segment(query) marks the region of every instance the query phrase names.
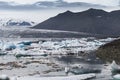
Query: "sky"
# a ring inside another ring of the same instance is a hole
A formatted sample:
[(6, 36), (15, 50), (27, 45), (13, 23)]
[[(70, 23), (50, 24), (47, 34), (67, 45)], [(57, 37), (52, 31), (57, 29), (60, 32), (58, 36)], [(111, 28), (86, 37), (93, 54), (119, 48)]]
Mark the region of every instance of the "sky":
[[(97, 4), (108, 5), (115, 5), (119, 3), (119, 0), (65, 0), (63, 1), (72, 2), (85, 2)], [(1, 1), (3, 1), (12, 2), (10, 1), (22, 4), (29, 4), (34, 3), (38, 1), (57, 1), (55, 0), (0, 0)]]
[[(24, 19), (33, 21), (38, 22), (38, 23), (43, 21), (49, 18), (57, 15), (58, 14), (66, 11), (66, 9), (64, 10), (60, 9), (62, 10), (58, 9), (60, 10), (51, 11), (53, 10), (47, 11), (30, 11), (32, 12), (27, 11), (23, 12), (25, 11), (21, 12), (22, 11), (14, 11), (10, 10), (12, 11), (8, 10), (4, 11), (0, 11), (0, 19), (2, 18), (5, 19), (3, 18), (8, 18), (13, 19), (11, 18), (15, 19), (13, 18), (18, 19), (23, 19), (24, 21)], [(72, 2), (84, 2), (97, 4), (108, 5), (108, 6), (113, 5), (118, 5), (119, 1), (120, 0), (65, 0), (63, 1)], [(34, 3), (38, 1), (57, 1), (55, 0), (0, 0), (0, 1), (11, 2), (11, 1), (16, 3), (25, 4), (29, 4)], [(67, 9), (72, 11), (75, 12), (73, 11), (78, 12), (83, 11), (84, 9), (83, 10), (80, 8), (81, 9), (77, 8), (73, 8), (75, 9)], [(110, 9), (111, 11), (111, 6)], [(114, 10), (113, 8), (112, 10)], [(48, 14), (49, 12), (49, 16)], [(116, 8), (115, 9), (116, 11)], [(108, 10), (109, 12), (109, 9)]]

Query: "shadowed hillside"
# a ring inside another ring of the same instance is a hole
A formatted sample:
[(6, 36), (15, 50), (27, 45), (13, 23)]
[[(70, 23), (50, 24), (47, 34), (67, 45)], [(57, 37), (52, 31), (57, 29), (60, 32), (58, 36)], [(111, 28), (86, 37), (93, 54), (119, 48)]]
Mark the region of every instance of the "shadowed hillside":
[(104, 45), (99, 48), (96, 52), (97, 56), (101, 59), (105, 61), (112, 62), (114, 60), (118, 63), (120, 64), (120, 39), (116, 40), (115, 40), (110, 43)]

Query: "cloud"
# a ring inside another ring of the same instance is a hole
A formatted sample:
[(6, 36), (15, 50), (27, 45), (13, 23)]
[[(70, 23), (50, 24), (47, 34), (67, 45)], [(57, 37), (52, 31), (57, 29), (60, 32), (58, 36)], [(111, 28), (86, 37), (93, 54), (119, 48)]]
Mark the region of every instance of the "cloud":
[[(106, 6), (118, 6), (119, 5), (119, 2), (120, 0), (80, 0), (81, 2), (95, 3), (96, 4), (106, 5)], [(72, 2), (73, 0), (69, 0), (70, 1)], [(78, 1), (78, 0), (74, 0), (74, 1)], [(68, 1), (68, 0), (67, 0)]]
[[(119, 4), (119, 0), (65, 0), (63, 1), (72, 2), (84, 2), (91, 3), (104, 5), (111, 6), (118, 5)], [(9, 2), (12, 1), (17, 3), (26, 4), (24, 3), (29, 4), (27, 3), (31, 4), (39, 1), (58, 1), (56, 0), (0, 0), (1, 1), (5, 1)]]
[(89, 8), (93, 7), (91, 8), (101, 7), (105, 7), (103, 6), (90, 3), (80, 2), (70, 2), (70, 3), (65, 1), (59, 0), (57, 1), (41, 1), (31, 4), (17, 4), (16, 6), (14, 2), (14, 5), (11, 1), (11, 3), (7, 2), (2, 2), (1, 0), (0, 5), (0, 9), (2, 9), (7, 10), (5, 9), (9, 10), (7, 9), (21, 10), (19, 9), (24, 10), (29, 10), (44, 9), (51, 9), (55, 8), (53, 9), (58, 8), (67, 8), (82, 7), (91, 7)]
[(40, 1), (56, 1), (54, 0), (0, 0), (1, 1), (10, 2), (14, 2), (22, 4), (30, 4)]

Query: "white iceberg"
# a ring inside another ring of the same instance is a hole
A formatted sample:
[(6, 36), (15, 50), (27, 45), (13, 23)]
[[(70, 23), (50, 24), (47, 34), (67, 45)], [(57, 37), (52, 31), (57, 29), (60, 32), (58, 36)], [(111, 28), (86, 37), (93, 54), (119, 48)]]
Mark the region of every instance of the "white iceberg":
[(120, 74), (116, 74), (118, 75), (114, 75), (113, 78), (116, 80), (120, 80)]
[(112, 72), (116, 72), (120, 71), (120, 66), (117, 65), (115, 61), (113, 61), (111, 65)]
[(10, 80), (10, 78), (6, 75), (0, 75), (0, 80)]

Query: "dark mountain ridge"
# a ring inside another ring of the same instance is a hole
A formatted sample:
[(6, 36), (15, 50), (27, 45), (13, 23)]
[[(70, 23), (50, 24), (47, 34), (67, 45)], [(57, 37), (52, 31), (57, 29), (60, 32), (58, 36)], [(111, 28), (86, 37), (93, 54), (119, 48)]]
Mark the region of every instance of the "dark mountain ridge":
[(59, 30), (72, 31), (82, 32), (94, 34), (108, 35), (113, 36), (119, 36), (120, 34), (120, 10), (113, 11), (111, 12), (107, 12), (103, 10), (99, 9), (93, 9), (93, 8), (86, 10), (86, 11), (74, 13), (70, 11), (67, 11), (63, 13), (61, 13), (56, 16), (49, 19), (39, 24), (32, 28), (41, 29)]

